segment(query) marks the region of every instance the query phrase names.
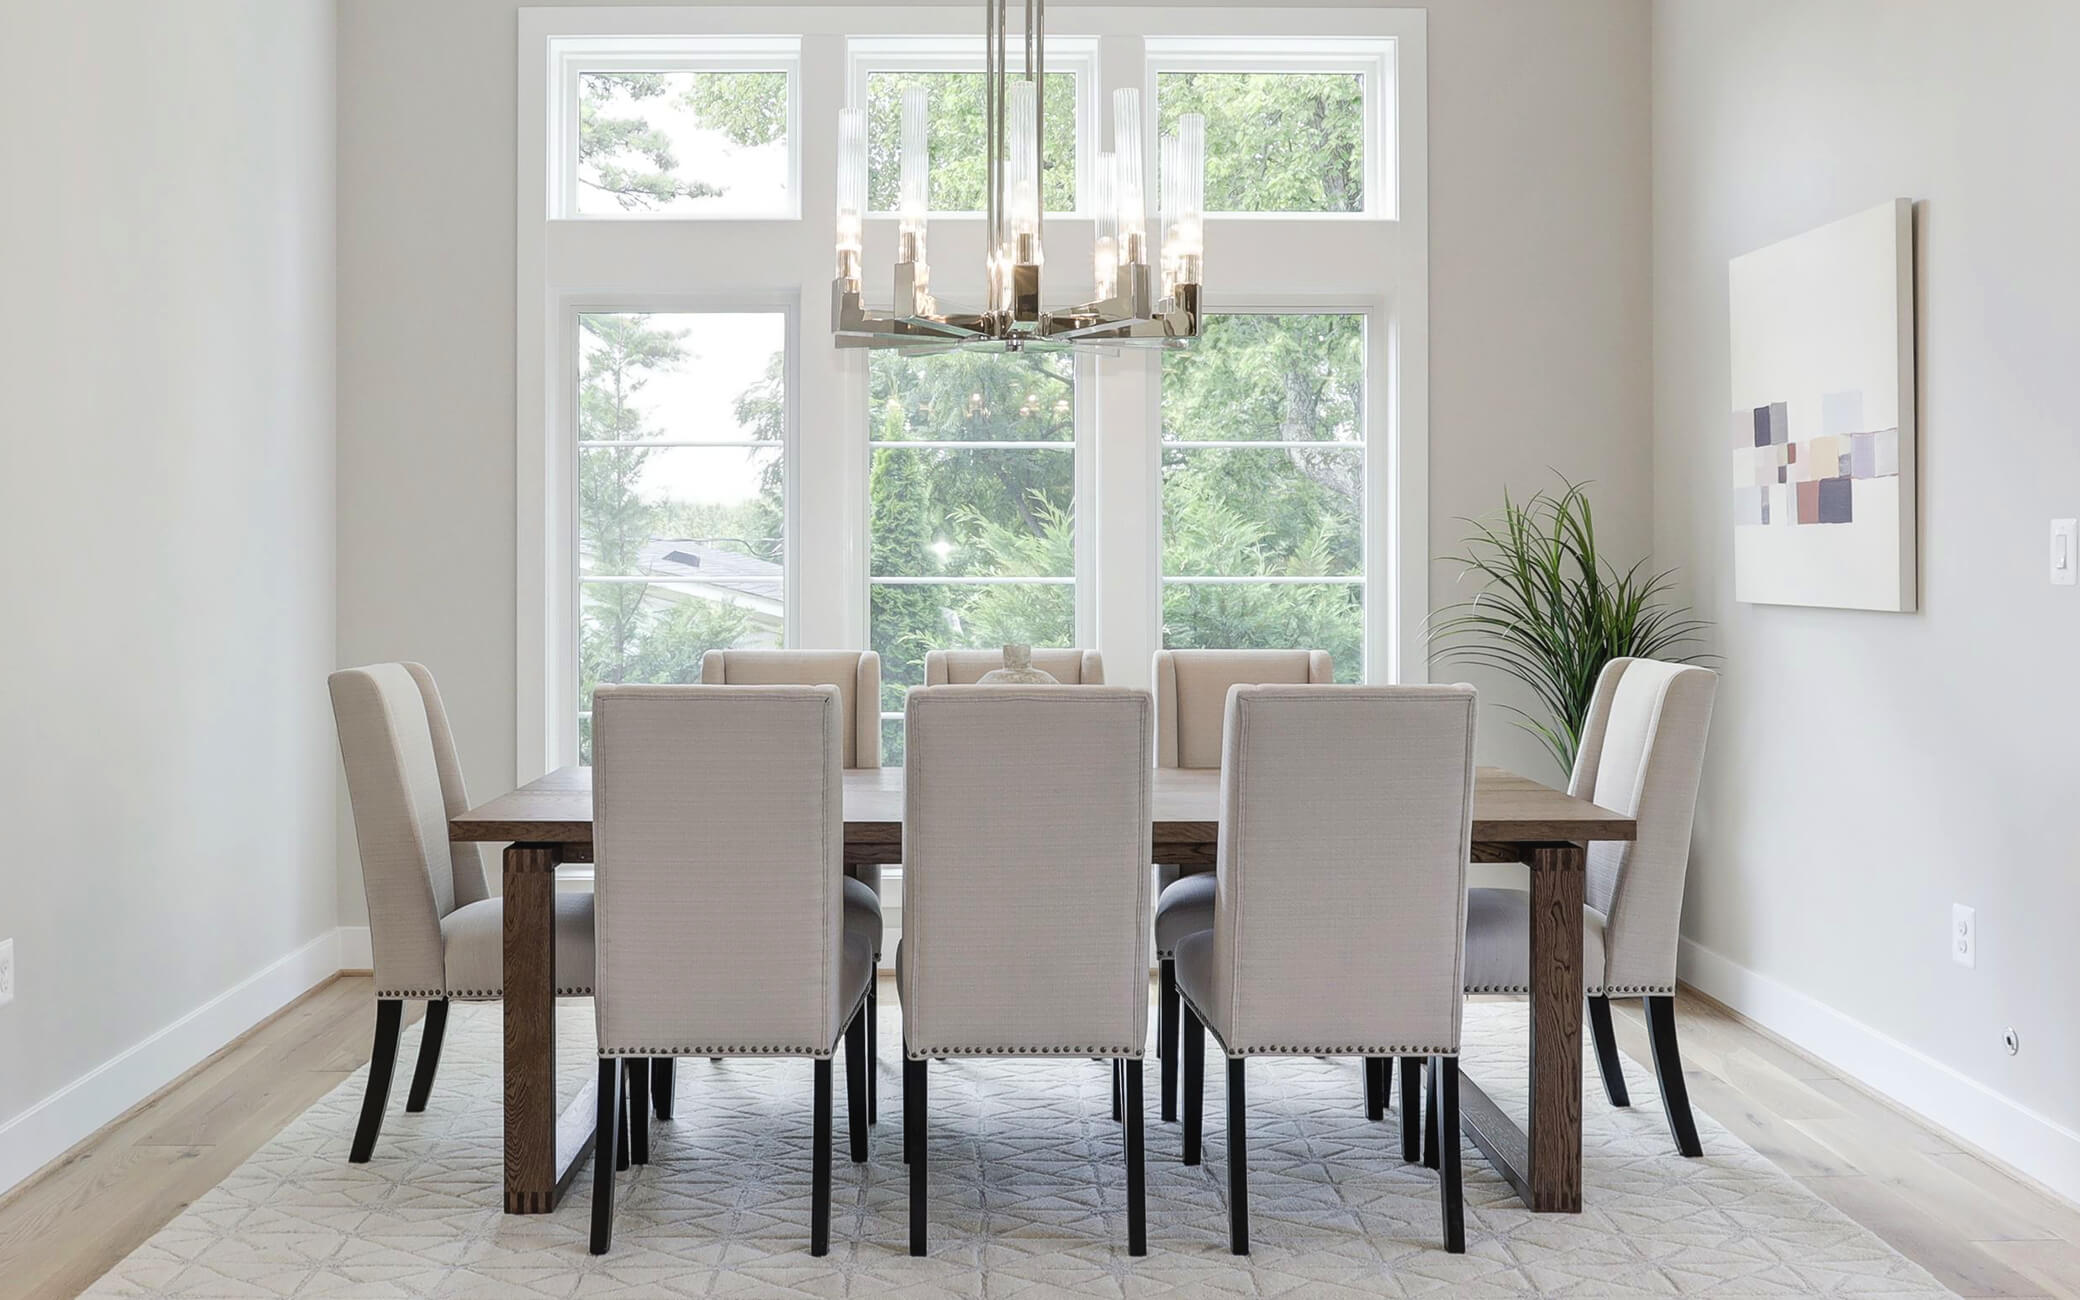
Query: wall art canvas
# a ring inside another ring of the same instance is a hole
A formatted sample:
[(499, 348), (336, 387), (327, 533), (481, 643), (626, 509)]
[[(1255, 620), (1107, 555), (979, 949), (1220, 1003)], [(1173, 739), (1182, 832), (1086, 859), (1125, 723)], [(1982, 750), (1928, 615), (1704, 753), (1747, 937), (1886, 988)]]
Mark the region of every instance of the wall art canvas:
[(1735, 597), (1745, 602), (1911, 612), (1917, 600), (1912, 201), (1902, 198), (1731, 260), (1729, 269)]

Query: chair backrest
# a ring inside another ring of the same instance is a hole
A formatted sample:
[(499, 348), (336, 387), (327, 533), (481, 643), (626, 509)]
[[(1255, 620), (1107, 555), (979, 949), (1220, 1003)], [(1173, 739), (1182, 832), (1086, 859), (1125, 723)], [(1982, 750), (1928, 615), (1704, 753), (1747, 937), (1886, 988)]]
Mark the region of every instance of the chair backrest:
[(901, 968), (905, 1046), (913, 1060), (938, 1054), (1141, 1056), (1148, 1012), (1151, 700), (1146, 692), (1115, 687), (1068, 691), (1050, 687), (951, 686), (911, 690), (906, 701), (905, 871)]
[(1623, 657), (1607, 664), (1599, 678), (1578, 751), (1569, 793), (1637, 819), (1639, 836), (1632, 842), (1593, 842), (1587, 850), (1587, 903), (1606, 917), (1604, 981), (1614, 992), (1673, 993), (1675, 984), (1680, 919), (1694, 812), (1718, 675), (1702, 667)]
[[(386, 663), (332, 672), (329, 685), (354, 819), (369, 920), (377, 997), (445, 997), (445, 965), (440, 920), (464, 902), (447, 830), (450, 807), (435, 739), (436, 725), (445, 736), (445, 719), (424, 669), (412, 664)], [(463, 800), (458, 770), (453, 783), (456, 801)], [(481, 892), (484, 884), (479, 857), (475, 888)]]
[(1209, 1017), (1221, 1029), (1229, 1053), (1456, 1054), (1460, 1037), (1476, 698), (1471, 686), (1236, 686), (1230, 693), (1226, 719)]
[[(418, 685), (426, 711), (435, 761), (447, 816), (452, 819), (469, 811), (470, 805), (454, 738), (439, 690), (430, 671), (422, 664), (406, 661), (402, 665)], [(455, 904), (458, 908), (491, 897), (484, 857), (485, 846), (474, 842), (450, 842)]]
[(841, 693), (842, 763), (848, 769), (881, 767), (881, 660), (874, 651), (750, 649), (742, 650), (709, 650), (701, 659), (701, 682), (713, 685), (837, 685)]
[(595, 1004), (599, 1051), (604, 1055), (828, 1055), (840, 1032), (843, 810), (840, 691), (834, 686), (681, 686), (603, 686), (594, 693), (594, 840), (597, 869)]
[[(970, 649), (936, 650), (927, 652), (924, 683), (927, 687), (976, 683), (984, 674), (1005, 667), (1002, 649)], [(1053, 676), (1060, 685), (1104, 685), (1102, 659), (1099, 651), (1073, 648), (1033, 648), (1031, 658), (1032, 666)]]
[(1330, 654), (1321, 650), (1158, 650), (1153, 657), (1152, 680), (1156, 705), (1156, 766), (1211, 769), (1220, 767), (1229, 687), (1240, 684), (1326, 684), (1335, 681)]

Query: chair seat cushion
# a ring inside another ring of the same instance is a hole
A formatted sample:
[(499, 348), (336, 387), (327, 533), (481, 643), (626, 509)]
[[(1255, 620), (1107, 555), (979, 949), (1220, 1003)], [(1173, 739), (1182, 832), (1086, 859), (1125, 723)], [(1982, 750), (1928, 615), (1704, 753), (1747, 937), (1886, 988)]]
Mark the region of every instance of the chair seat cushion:
[(878, 895), (863, 882), (847, 877), (844, 882), (845, 931), (864, 935), (870, 944), (870, 953), (878, 956), (881, 950), (883, 933), (883, 921)]
[(840, 983), (839, 1000), (841, 1011), (848, 1013), (860, 1003), (875, 975), (874, 951), (865, 934), (848, 925), (842, 944), (839, 972)]
[(850, 873), (847, 879), (856, 879), (862, 883), (878, 897), (882, 891), (883, 867), (879, 864), (857, 864), (848, 869)]
[(1218, 1036), (1224, 1033), (1225, 1026), (1212, 1023), (1213, 1013), (1211, 979), (1214, 943), (1214, 935), (1211, 927), (1183, 936), (1173, 954), (1176, 981), (1180, 992), (1205, 1019), (1207, 1026)]
[[(503, 899), (494, 896), (451, 911), (441, 922), (448, 998), (461, 1000), (497, 999), (503, 996)], [(594, 894), (559, 890), (554, 894), (556, 992), (560, 995), (590, 995), (595, 977)]]
[(1211, 871), (1183, 877), (1164, 887), (1157, 903), (1154, 926), (1154, 938), (1158, 957), (1172, 957), (1181, 940), (1198, 931), (1209, 930), (1214, 926), (1216, 876)]
[[(1464, 985), (1466, 993), (1528, 993), (1530, 989), (1529, 963), (1530, 897), (1525, 891), (1501, 888), (1475, 888), (1468, 891), (1466, 959)], [(1605, 991), (1604, 918), (1593, 909), (1583, 907), (1583, 966), (1585, 995), (1602, 995)]]

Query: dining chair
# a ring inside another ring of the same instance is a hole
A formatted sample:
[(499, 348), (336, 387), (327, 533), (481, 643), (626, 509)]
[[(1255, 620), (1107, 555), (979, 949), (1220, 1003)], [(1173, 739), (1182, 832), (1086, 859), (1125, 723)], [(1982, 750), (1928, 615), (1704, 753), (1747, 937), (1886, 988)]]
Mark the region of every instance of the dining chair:
[[(877, 652), (844, 650), (720, 649), (707, 651), (701, 658), (701, 682), (712, 685), (833, 685), (841, 692), (841, 760), (846, 769), (878, 769), (882, 766), (881, 663)], [(849, 927), (870, 934), (877, 972), (882, 958), (883, 918), (881, 907), (882, 869), (878, 864), (848, 865), (844, 889)], [(866, 1006), (869, 1063), (878, 1061), (878, 988), (870, 982)], [(878, 1123), (878, 1080), (870, 1069), (868, 1084), (868, 1123)], [(668, 1110), (661, 1110), (658, 1118), (669, 1118)], [(669, 1072), (663, 1082), (669, 1090)]]
[[(1693, 817), (1718, 675), (1707, 668), (1635, 658), (1610, 660), (1597, 680), (1569, 786), (1569, 794), (1637, 819), (1636, 840), (1592, 842), (1587, 848), (1583, 949), (1587, 1015), (1607, 1096), (1614, 1107), (1630, 1106), (1608, 1005), (1612, 997), (1641, 997), (1645, 1005), (1650, 1050), (1673, 1141), (1680, 1153), (1693, 1158), (1702, 1154), (1680, 1060), (1674, 1014), (1679, 928)], [(1529, 897), (1522, 890), (1483, 888), (1470, 891), (1467, 925), (1467, 993), (1529, 993)]]
[[(354, 821), (369, 921), (377, 1015), (370, 1069), (349, 1160), (355, 1164), (369, 1161), (384, 1121), (400, 1040), (405, 1001), (426, 1002), (419, 1053), (406, 1107), (413, 1114), (426, 1109), (439, 1064), (450, 1001), (497, 1001), (503, 994), (503, 902), (490, 893), (479, 845), (449, 842), (447, 823), (470, 805), (444, 706), (430, 671), (408, 661), (344, 669), (330, 674), (329, 685)], [(590, 995), (594, 965), (593, 895), (559, 891), (555, 897), (555, 965), (558, 996)]]
[[(1220, 767), (1228, 690), (1237, 684), (1325, 684), (1335, 681), (1330, 654), (1316, 650), (1158, 650), (1153, 657), (1151, 677), (1155, 695), (1156, 766), (1167, 768), (1216, 769)], [(1176, 1118), (1178, 1006), (1174, 961), (1176, 944), (1188, 935), (1212, 927), (1216, 885), (1211, 871), (1182, 874), (1175, 864), (1156, 864), (1159, 892), (1153, 928), (1159, 975), (1158, 1055), (1161, 1067), (1161, 1119), (1169, 1123)], [(1375, 1067), (1368, 1066), (1368, 1082)]]
[(910, 1169), (910, 1254), (927, 1253), (927, 1093), (929, 1062), (950, 1057), (1100, 1057), (1113, 1062), (1115, 1105), (1122, 1105), (1131, 1256), (1146, 1253), (1141, 1070), (1148, 1016), (1148, 863), (1151, 844), (1151, 700), (1145, 691), (1106, 687), (1071, 691), (1045, 686), (949, 686), (911, 690), (906, 700), (905, 921), (897, 953), (897, 985), (903, 1008), (905, 1153)]
[(1249, 1253), (1245, 1064), (1251, 1056), (1425, 1057), (1444, 1128), (1440, 1189), (1446, 1249), (1465, 1251), (1457, 1109), (1476, 696), (1470, 686), (1242, 685), (1229, 692), (1224, 732), (1214, 925), (1180, 940), (1174, 960), (1182, 1002), (1183, 1162), (1200, 1164), (1205, 1033), (1210, 1030), (1227, 1056), (1227, 1149), (1231, 1252)]
[(647, 1060), (660, 1057), (809, 1057), (813, 1063), (811, 1254), (825, 1255), (829, 1245), (832, 1056), (842, 1035), (847, 1059), (850, 1154), (855, 1163), (867, 1159), (865, 997), (874, 976), (870, 939), (849, 926), (842, 885), (843, 810), (841, 693), (836, 686), (622, 686), (600, 686), (594, 695), (594, 846), (598, 866), (596, 1016), (599, 1061), (591, 1252), (603, 1255), (611, 1243), (617, 1148), (626, 1123), (638, 1164), (647, 1150)]
[[(924, 686), (975, 684), (984, 674), (1005, 667), (1002, 649), (933, 650), (926, 653)], [(1058, 684), (1093, 686), (1104, 684), (1102, 658), (1098, 650), (1034, 648), (1031, 653), (1032, 666), (1053, 676)]]

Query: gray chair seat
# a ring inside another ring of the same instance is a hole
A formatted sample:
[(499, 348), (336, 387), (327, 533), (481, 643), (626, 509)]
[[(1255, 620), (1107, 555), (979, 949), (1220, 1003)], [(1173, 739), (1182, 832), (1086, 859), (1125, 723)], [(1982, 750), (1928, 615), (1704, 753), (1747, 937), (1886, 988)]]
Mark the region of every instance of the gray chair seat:
[[(494, 897), (462, 906), (440, 919), (448, 998), (460, 1000), (499, 999), (503, 992), (503, 898)], [(594, 896), (591, 892), (556, 892), (555, 899), (556, 992), (560, 995), (590, 995), (593, 989), (595, 965)]]
[(1159, 959), (1172, 957), (1181, 941), (1197, 931), (1213, 929), (1217, 878), (1213, 872), (1203, 872), (1181, 878), (1163, 888), (1156, 907), (1154, 927), (1155, 945)]
[(870, 954), (878, 954), (881, 950), (883, 931), (883, 920), (878, 896), (872, 887), (862, 881), (848, 877), (843, 881), (844, 895), (845, 927), (848, 935), (857, 933), (866, 937), (871, 945)]
[[(1476, 888), (1468, 890), (1467, 929), (1464, 987), (1468, 994), (1521, 994), (1530, 992), (1529, 953), (1529, 893), (1507, 888)], [(1584, 907), (1583, 976), (1585, 996), (1599, 996), (1605, 994), (1605, 921), (1599, 913)]]
[(1214, 934), (1210, 924), (1207, 928), (1184, 936), (1173, 953), (1176, 980), (1180, 993), (1202, 1012), (1206, 1011), (1212, 994), (1211, 981)]
[(849, 919), (841, 950), (839, 969), (839, 999), (841, 1007), (849, 1012), (860, 1005), (875, 976), (874, 951), (866, 935), (851, 925)]

